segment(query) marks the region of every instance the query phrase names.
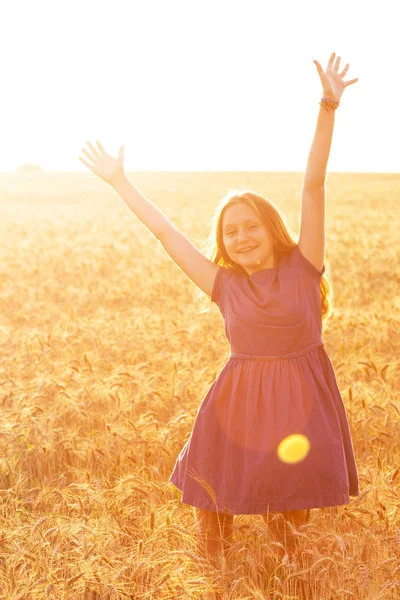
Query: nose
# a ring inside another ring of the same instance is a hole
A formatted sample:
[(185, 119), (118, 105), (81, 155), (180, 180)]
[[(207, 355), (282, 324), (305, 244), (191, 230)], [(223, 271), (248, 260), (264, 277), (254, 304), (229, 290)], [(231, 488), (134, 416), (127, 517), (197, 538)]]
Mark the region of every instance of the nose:
[(237, 242), (239, 246), (244, 242), (249, 240), (249, 237), (246, 231), (247, 230), (239, 230), (238, 235)]

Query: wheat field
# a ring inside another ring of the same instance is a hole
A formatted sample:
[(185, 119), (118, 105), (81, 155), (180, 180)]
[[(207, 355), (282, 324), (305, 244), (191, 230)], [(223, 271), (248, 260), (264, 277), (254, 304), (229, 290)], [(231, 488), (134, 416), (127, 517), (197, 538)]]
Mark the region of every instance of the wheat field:
[[(400, 174), (328, 174), (326, 189), (326, 253), (334, 286), (335, 310), (322, 340), (332, 361), (349, 420), (360, 481), (360, 496), (343, 506), (314, 509), (299, 538), (296, 556), (290, 561), (283, 546), (271, 540), (260, 515), (236, 515), (232, 559), (222, 570), (216, 569), (197, 552), (193, 507), (180, 503), (181, 494), (168, 480), (179, 452), (189, 436), (199, 404), (228, 358), (229, 348), (218, 308), (212, 304), (208, 313), (200, 314), (194, 298), (197, 289), (111, 187), (91, 174), (4, 174), (0, 174), (1, 244), (0, 345), (0, 449), (0, 597), (8, 599), (201, 599), (211, 597), (246, 600), (367, 600), (400, 599)], [(296, 232), (299, 226), (302, 173), (242, 173), (131, 173), (128, 178), (200, 248), (217, 202), (231, 188), (249, 188), (276, 202)]]

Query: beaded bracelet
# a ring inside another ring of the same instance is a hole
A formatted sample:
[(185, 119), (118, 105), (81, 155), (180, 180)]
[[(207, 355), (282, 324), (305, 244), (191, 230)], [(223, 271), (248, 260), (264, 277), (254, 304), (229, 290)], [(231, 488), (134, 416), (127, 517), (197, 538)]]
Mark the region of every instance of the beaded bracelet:
[(325, 97), (323, 97), (320, 102), (319, 104), (322, 106), (328, 111), (332, 109), (336, 110), (340, 103), (339, 101), (335, 101)]

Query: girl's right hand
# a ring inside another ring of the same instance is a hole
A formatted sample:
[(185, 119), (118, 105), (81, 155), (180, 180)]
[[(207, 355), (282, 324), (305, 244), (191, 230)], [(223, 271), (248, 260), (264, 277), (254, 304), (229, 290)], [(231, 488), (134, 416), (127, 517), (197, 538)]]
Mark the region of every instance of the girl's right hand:
[(83, 147), (81, 151), (86, 155), (90, 162), (85, 161), (82, 157), (78, 159), (94, 173), (111, 185), (124, 175), (123, 165), (124, 159), (124, 146), (120, 147), (117, 158), (113, 158), (111, 155), (107, 154), (99, 141), (96, 141), (98, 148), (97, 150), (89, 141), (87, 144), (92, 153), (88, 152)]

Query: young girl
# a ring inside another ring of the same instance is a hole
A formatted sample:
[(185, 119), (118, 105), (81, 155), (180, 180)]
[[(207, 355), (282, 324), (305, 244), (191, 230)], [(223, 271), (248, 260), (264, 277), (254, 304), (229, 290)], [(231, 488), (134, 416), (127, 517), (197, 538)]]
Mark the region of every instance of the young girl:
[(343, 81), (349, 65), (339, 72), (340, 57), (331, 54), (325, 73), (318, 61), (314, 61), (323, 86), (317, 125), (304, 178), (301, 207), (301, 222), (298, 244), (293, 240), (280, 213), (270, 201), (250, 191), (231, 192), (221, 202), (215, 216), (216, 248), (210, 261), (149, 201), (127, 179), (123, 170), (123, 146), (115, 159), (106, 153), (99, 141), (96, 148), (88, 142), (89, 151), (81, 149), (90, 162), (80, 159), (89, 169), (114, 187), (135, 214), (157, 238), (171, 257), (193, 282), (215, 302), (224, 318), (231, 354), (199, 407), (190, 437), (178, 456), (170, 481), (183, 492), (182, 501), (195, 507), (200, 544), (214, 561), (222, 557), (232, 539), (233, 515), (238, 514), (261, 514), (273, 533), (281, 537), (286, 520), (296, 526), (308, 522), (311, 508), (348, 504), (350, 496), (359, 496), (358, 476), (347, 418), (332, 366), (322, 341), (322, 322), (332, 313), (332, 291), (324, 260), (325, 238), (325, 178), (333, 131), (335, 111), (345, 88), (359, 80)]

